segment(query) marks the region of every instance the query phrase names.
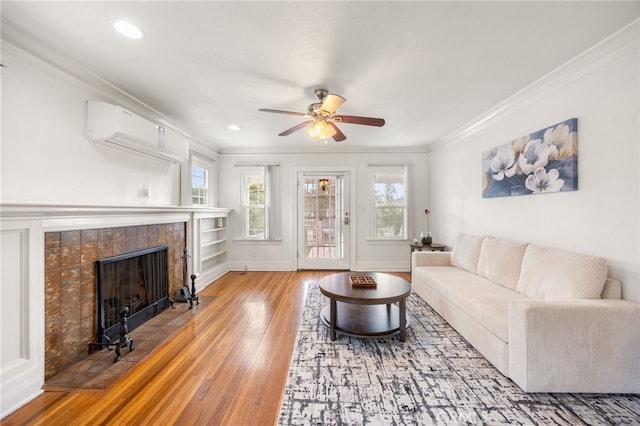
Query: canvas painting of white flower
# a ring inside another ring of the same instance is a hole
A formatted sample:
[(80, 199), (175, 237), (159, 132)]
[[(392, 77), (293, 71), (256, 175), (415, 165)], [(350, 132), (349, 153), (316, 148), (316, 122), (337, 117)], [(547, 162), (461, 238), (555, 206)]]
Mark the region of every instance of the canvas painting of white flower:
[(483, 177), (483, 198), (487, 198), (578, 190), (578, 155), (577, 118), (572, 118), (483, 152), (481, 161)]

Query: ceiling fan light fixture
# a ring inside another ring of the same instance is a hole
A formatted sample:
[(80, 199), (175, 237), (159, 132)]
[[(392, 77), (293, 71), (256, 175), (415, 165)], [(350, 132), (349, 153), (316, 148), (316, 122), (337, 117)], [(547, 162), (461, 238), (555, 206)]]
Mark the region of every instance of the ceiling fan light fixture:
[(328, 125), (324, 119), (318, 119), (307, 129), (306, 134), (311, 137), (315, 139), (327, 139), (332, 137), (336, 134), (336, 130), (332, 127)]

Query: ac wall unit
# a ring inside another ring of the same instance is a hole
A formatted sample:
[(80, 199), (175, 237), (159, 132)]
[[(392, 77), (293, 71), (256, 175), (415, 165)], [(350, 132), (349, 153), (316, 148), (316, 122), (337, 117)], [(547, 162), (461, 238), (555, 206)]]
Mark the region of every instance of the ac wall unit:
[(183, 161), (188, 157), (188, 142), (185, 155), (184, 144), (177, 153), (160, 145), (160, 127), (153, 123), (117, 105), (99, 101), (87, 101), (86, 132), (86, 138), (90, 141), (99, 143), (175, 163)]
[(159, 147), (174, 153), (184, 159), (187, 159), (189, 156), (189, 152), (190, 148), (189, 141), (179, 133), (169, 128), (160, 128), (159, 135)]

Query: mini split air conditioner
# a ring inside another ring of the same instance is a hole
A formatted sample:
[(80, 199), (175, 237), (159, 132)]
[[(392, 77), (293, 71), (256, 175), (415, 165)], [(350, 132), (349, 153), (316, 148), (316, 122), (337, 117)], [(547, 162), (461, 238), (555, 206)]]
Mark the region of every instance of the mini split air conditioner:
[(169, 129), (165, 129), (119, 106), (99, 101), (87, 101), (86, 128), (86, 138), (90, 141), (99, 143), (175, 163), (186, 160), (189, 155), (189, 145), (188, 141)]

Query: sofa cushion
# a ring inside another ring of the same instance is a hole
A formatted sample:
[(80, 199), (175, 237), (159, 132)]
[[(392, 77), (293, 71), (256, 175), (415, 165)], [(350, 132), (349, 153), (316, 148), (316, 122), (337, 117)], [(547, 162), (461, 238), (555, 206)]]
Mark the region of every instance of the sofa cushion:
[(480, 236), (465, 234), (459, 234), (453, 248), (451, 256), (451, 265), (473, 273), (477, 273), (477, 268), (481, 247), (485, 236)]
[(607, 276), (607, 270), (604, 258), (591, 256), (555, 249), (530, 244), (526, 249), (522, 263), (521, 272), (516, 289), (520, 293), (533, 298), (552, 300), (585, 299), (600, 299)]
[(478, 265), (478, 274), (502, 286), (515, 290), (517, 285), (520, 274), (522, 260), (528, 243), (517, 242), (504, 239), (499, 239), (488, 236), (483, 240)]
[(416, 278), (421, 280), (451, 303), (456, 306), (504, 342), (508, 341), (508, 309), (509, 301), (513, 299), (526, 299), (523, 295), (513, 290), (495, 284), (487, 279), (451, 266), (416, 267)]

